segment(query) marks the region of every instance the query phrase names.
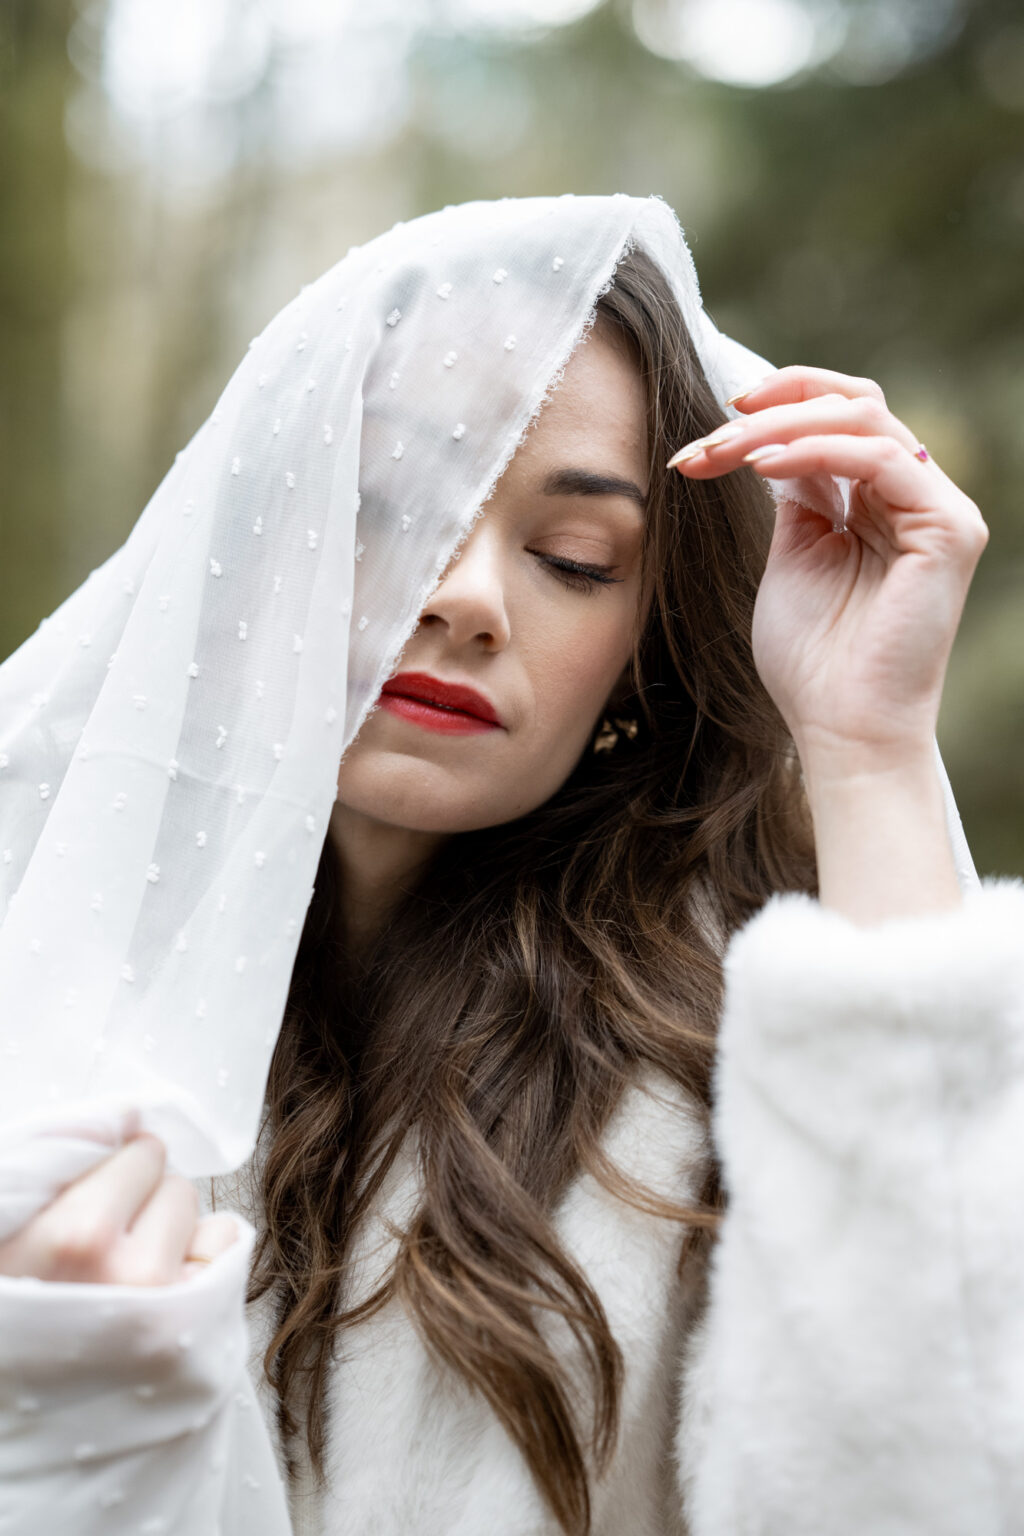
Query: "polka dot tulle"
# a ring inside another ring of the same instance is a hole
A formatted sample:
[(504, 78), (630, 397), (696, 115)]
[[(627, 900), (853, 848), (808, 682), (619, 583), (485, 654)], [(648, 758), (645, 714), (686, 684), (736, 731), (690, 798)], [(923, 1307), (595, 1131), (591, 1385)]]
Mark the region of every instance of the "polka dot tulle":
[[(338, 761), (375, 699), (424, 603), (582, 332), (631, 229), (644, 227), (670, 258), (694, 309), (697, 289), (674, 217), (656, 200), (566, 197), (446, 208), (358, 248), (305, 289), (254, 339), (207, 422), (177, 459), (125, 543), (0, 671), (2, 744), (0, 985), (17, 1002), (0, 1020), (0, 1053), (18, 1053), (19, 1073), (0, 1084), (4, 1115), (109, 1091), (145, 1102), (185, 1172), (209, 1172), (240, 1161), (253, 1139), (268, 1062), (334, 796)], [(62, 936), (44, 958), (32, 941), (51, 932)]]
[(291, 1529), (283, 1488), (247, 1366), (248, 1350), (242, 1303), (253, 1230), (242, 1221), (237, 1245), (193, 1278), (167, 1287), (48, 1286), (34, 1281), (0, 1280), (0, 1337), (5, 1383), (22, 1382), (12, 1393), (0, 1392), (0, 1521), (17, 1536), (44, 1531), (80, 1536), (286, 1536)]
[[(373, 705), (422, 609), (587, 326), (625, 245), (638, 241), (667, 272), (719, 400), (761, 379), (768, 365), (718, 333), (701, 309), (695, 273), (673, 213), (657, 199), (615, 197), (508, 200), (443, 209), (357, 248), (292, 300), (251, 344), (209, 418), (178, 456), (127, 540), (0, 669), (0, 1239), (62, 1187), (51, 1160), (64, 1154), (63, 1183), (105, 1151), (74, 1125), (136, 1105), (179, 1171), (195, 1177), (237, 1167), (252, 1151), (268, 1067), (334, 798), (339, 759)], [(265, 1427), (246, 1378), (242, 1304), (251, 1228), (240, 1243), (193, 1280), (164, 1288), (43, 1287), (36, 1281), (0, 1281), (0, 1357), (13, 1390), (0, 1393), (0, 1524), (6, 1530), (196, 1536), (283, 1536), (290, 1526)], [(51, 1508), (50, 1477), (59, 1478), (64, 1506)], [(36, 1124), (64, 1133), (28, 1139)]]

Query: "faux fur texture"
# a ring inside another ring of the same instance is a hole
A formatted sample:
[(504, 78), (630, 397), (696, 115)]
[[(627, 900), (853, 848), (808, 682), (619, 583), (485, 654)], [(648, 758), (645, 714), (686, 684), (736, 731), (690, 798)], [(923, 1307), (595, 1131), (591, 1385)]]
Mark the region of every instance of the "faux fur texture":
[[(675, 1281), (679, 1231), (608, 1196), (587, 1176), (575, 1182), (557, 1215), (562, 1238), (598, 1289), (626, 1359), (622, 1438), (610, 1473), (594, 1493), (594, 1536), (864, 1536), (1024, 1536), (1024, 884), (990, 880), (958, 910), (861, 929), (803, 896), (775, 897), (729, 946), (713, 1129), (731, 1200), (711, 1270), (708, 1307)], [(0, 1360), (0, 1465), (11, 1469), (0, 1488), (4, 1532), (116, 1536), (158, 1527), (164, 1536), (287, 1536), (266, 1397), (224, 1366), (237, 1354), (244, 1264), (223, 1257), (197, 1281), (156, 1292), (0, 1280), (2, 1336), (75, 1340), (75, 1373), (39, 1344)], [(347, 1336), (331, 1383), (327, 1494), (300, 1488), (292, 1499), (293, 1536), (558, 1536), (519, 1456), (486, 1406), (430, 1362), (407, 1318), (394, 1306)], [(609, 1149), (625, 1168), (659, 1189), (686, 1199), (707, 1153), (699, 1115), (674, 1086), (648, 1079), (627, 1094), (608, 1132)], [(417, 1195), (413, 1157), (402, 1159), (362, 1240), (358, 1285), (369, 1285), (390, 1254), (384, 1216), (400, 1217)], [(132, 1360), (170, 1304), (175, 1346), (134, 1386)], [(268, 1320), (254, 1308), (251, 1345), (258, 1357)]]
[(959, 910), (859, 928), (804, 896), (775, 897), (735, 939), (727, 957), (727, 1002), (721, 1032), (714, 1127), (732, 1205), (712, 1267), (711, 1300), (680, 1433), (693, 1531), (706, 1536), (1006, 1536), (1024, 1531), (1024, 885), (1008, 880), (986, 882)]
[[(329, 1490), (315, 1519), (295, 1530), (363, 1536), (412, 1531), (421, 1536), (557, 1536), (558, 1529), (541, 1502), (524, 1461), (491, 1412), (454, 1377), (438, 1372), (396, 1302), (369, 1323), (351, 1331), (332, 1383)], [(685, 1322), (686, 1300), (673, 1280), (681, 1239), (677, 1226), (627, 1207), (586, 1175), (569, 1190), (556, 1218), (561, 1239), (596, 1288), (626, 1359), (621, 1438), (612, 1474), (594, 1491), (594, 1536), (674, 1536), (682, 1530), (670, 1456), (675, 1366)], [(672, 1084), (651, 1078), (625, 1095), (607, 1135), (608, 1150), (621, 1167), (650, 1186), (677, 1198), (691, 1196), (706, 1154), (699, 1116)], [(408, 1166), (393, 1195), (397, 1215), (411, 1203), (413, 1181)], [(388, 1245), (383, 1245), (379, 1262), (387, 1263)]]

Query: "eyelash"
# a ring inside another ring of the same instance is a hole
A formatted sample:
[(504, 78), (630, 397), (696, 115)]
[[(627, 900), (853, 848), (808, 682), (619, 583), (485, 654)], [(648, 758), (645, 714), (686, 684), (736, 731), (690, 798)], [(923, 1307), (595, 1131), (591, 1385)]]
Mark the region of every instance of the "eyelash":
[(531, 551), (568, 589), (590, 593), (598, 585), (618, 584), (623, 578), (616, 578), (609, 573), (614, 567), (591, 565), (564, 558), (540, 554)]

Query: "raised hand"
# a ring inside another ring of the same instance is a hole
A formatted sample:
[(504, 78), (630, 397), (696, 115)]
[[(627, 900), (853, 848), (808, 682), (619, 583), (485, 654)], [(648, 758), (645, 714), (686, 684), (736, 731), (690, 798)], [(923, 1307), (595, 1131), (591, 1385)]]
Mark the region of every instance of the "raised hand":
[(989, 534), (978, 508), (929, 456), (908, 427), (890, 412), (875, 382), (811, 367), (785, 367), (733, 402), (746, 419), (732, 422), (682, 451), (671, 463), (690, 478), (714, 478), (746, 463), (775, 480), (827, 473), (852, 479), (848, 531), (835, 532), (829, 519), (793, 500), (781, 503), (755, 610), (752, 640), (756, 667), (795, 739), (806, 769), (820, 757), (873, 766), (920, 754), (933, 738), (947, 662), (972, 576)]

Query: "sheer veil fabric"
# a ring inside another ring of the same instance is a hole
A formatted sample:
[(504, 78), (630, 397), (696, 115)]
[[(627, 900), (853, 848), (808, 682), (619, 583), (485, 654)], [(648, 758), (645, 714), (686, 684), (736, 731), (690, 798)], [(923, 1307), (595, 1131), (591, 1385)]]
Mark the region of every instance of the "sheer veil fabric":
[[(128, 1105), (168, 1143), (171, 1165), (191, 1177), (231, 1170), (252, 1152), (269, 1064), (334, 796), (338, 762), (379, 693), (430, 594), (586, 329), (625, 248), (643, 246), (668, 275), (720, 401), (769, 373), (770, 364), (720, 333), (702, 308), (694, 265), (674, 213), (658, 198), (564, 196), (457, 205), (401, 225), (358, 248), (298, 294), (253, 342), (208, 419), (173, 464), (128, 538), (0, 669), (0, 1233), (10, 1231), (123, 1133)], [(847, 487), (829, 479), (772, 490), (802, 496), (841, 524)], [(976, 879), (945, 774), (950, 832), (963, 884)]]

